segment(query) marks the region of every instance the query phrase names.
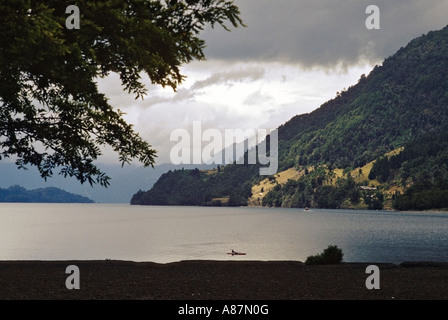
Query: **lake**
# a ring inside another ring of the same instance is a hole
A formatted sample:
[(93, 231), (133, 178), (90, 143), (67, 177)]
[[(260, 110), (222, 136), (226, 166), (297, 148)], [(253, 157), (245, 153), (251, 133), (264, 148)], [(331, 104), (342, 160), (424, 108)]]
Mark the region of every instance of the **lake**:
[[(296, 260), (305, 261), (307, 256), (319, 253), (329, 245), (336, 245), (343, 250), (345, 262), (384, 262), (399, 263), (405, 261), (448, 261), (448, 213), (395, 212), (377, 211), (313, 209), (306, 211), (302, 209), (270, 208), (188, 207), (134, 206), (126, 204), (50, 204), (0, 203), (0, 260), (98, 260), (111, 259), (141, 261), (168, 262), (197, 259), (232, 260)], [(246, 256), (233, 256), (225, 254), (231, 250), (247, 252)]]

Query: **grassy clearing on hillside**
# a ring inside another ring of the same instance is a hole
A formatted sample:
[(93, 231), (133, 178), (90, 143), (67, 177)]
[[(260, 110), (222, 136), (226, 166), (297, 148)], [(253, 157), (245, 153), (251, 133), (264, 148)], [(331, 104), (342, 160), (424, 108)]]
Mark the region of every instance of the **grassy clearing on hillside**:
[(266, 194), (278, 184), (282, 184), (286, 183), (289, 179), (297, 180), (301, 178), (304, 174), (304, 170), (299, 171), (294, 168), (291, 168), (284, 171), (278, 173), (273, 176), (273, 178), (266, 178), (256, 185), (252, 186), (252, 196), (249, 200), (249, 205), (260, 205), (259, 199), (261, 201)]
[[(277, 185), (283, 185), (290, 180), (299, 180), (305, 175), (305, 169), (299, 171), (295, 168), (291, 168), (266, 178), (256, 185), (252, 186), (252, 196), (249, 200), (249, 205), (256, 206), (261, 204), (261, 202), (268, 192), (272, 190)], [(366, 186), (381, 188), (382, 184), (378, 180), (374, 179), (372, 180), (368, 178), (375, 161), (372, 161), (361, 167), (356, 168), (348, 172), (355, 182), (355, 183), (359, 184), (367, 182)], [(347, 178), (348, 171), (341, 168), (336, 168), (331, 171), (331, 175), (328, 175), (323, 184), (328, 185), (335, 186), (338, 179), (342, 179)], [(402, 191), (402, 187), (392, 183), (392, 184), (383, 185), (382, 191), (388, 199), (397, 191)], [(400, 153), (404, 148), (398, 148), (383, 155), (389, 157)], [(366, 205), (361, 202), (355, 206), (363, 210)], [(314, 167), (307, 168), (308, 172), (314, 171)], [(347, 203), (347, 207), (350, 207), (354, 206)], [(330, 172), (327, 168), (325, 171), (328, 173)]]

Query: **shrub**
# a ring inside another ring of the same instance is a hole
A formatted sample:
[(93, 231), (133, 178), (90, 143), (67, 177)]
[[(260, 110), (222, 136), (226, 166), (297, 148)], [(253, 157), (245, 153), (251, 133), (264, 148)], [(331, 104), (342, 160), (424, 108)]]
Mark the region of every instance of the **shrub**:
[(312, 256), (307, 257), (305, 264), (310, 264), (308, 265), (317, 264), (336, 264), (341, 262), (343, 258), (343, 253), (341, 249), (336, 246), (330, 245), (320, 254)]

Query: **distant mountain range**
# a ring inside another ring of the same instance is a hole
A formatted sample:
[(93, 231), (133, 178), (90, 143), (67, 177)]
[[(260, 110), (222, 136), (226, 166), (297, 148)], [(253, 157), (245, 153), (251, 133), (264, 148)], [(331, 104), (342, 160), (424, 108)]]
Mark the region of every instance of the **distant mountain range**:
[(0, 189), (0, 202), (9, 202), (42, 203), (94, 203), (91, 199), (67, 192), (58, 188), (51, 187), (28, 190), (20, 186), (12, 186), (6, 189)]
[(362, 75), (356, 84), (345, 90), (313, 112), (296, 116), (278, 128), (278, 138), (279, 173), (266, 178), (259, 175), (258, 165), (231, 164), (216, 170), (178, 170), (164, 173), (149, 191), (135, 193), (130, 203), (144, 205), (253, 205), (295, 207), (390, 209), (421, 209), (448, 208), (448, 26), (441, 30), (434, 31), (413, 40), (406, 46), (374, 68), (368, 76)]

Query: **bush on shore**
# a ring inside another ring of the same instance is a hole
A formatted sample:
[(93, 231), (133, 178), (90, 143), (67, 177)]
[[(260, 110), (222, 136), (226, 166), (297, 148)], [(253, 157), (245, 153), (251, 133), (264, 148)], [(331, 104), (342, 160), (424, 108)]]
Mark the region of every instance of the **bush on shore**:
[(330, 245), (320, 254), (312, 256), (307, 257), (305, 264), (311, 265), (322, 264), (338, 264), (338, 263), (342, 262), (343, 257), (343, 253), (341, 249), (334, 245)]

